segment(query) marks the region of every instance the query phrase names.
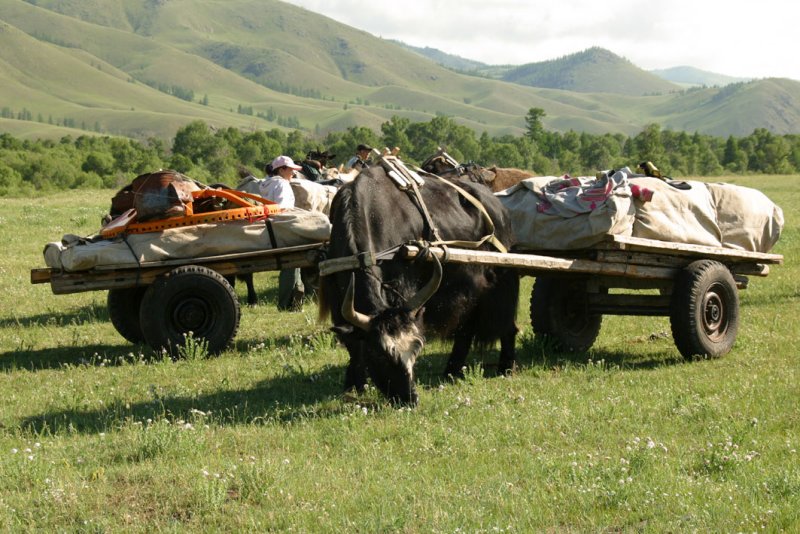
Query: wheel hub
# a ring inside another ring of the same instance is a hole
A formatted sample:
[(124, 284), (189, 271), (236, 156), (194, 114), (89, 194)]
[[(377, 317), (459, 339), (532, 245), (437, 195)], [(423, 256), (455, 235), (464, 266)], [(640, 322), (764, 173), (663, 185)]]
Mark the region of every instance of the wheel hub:
[(206, 324), (210, 315), (207, 303), (200, 299), (194, 298), (190, 298), (181, 301), (176, 307), (173, 314), (174, 322), (180, 331), (185, 332), (189, 331), (196, 332), (200, 332)]
[(723, 301), (719, 294), (715, 292), (709, 292), (704, 296), (703, 311), (703, 327), (707, 334), (712, 338), (718, 338), (724, 335), (727, 327), (727, 319), (725, 315)]

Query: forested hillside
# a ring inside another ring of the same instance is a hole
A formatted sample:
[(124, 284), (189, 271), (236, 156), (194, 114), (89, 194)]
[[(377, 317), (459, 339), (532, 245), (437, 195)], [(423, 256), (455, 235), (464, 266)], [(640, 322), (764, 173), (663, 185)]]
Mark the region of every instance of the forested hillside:
[(426, 122), (413, 122), (397, 117), (381, 125), (380, 132), (358, 126), (327, 134), (322, 140), (304, 136), (297, 130), (287, 134), (277, 128), (246, 133), (237, 128), (212, 129), (203, 121), (195, 121), (179, 129), (168, 145), (152, 138), (147, 144), (119, 137), (96, 136), (64, 137), (57, 141), (20, 140), (8, 134), (0, 134), (0, 195), (32, 195), (42, 191), (86, 187), (117, 187), (129, 183), (136, 175), (162, 168), (173, 168), (206, 183), (225, 182), (235, 186), (243, 169), (261, 177), (266, 163), (279, 154), (287, 154), (300, 162), (310, 150), (326, 149), (337, 155), (334, 164), (341, 164), (353, 153), (357, 144), (364, 142), (377, 146), (400, 147), (402, 158), (409, 163), (418, 163), (430, 156), (442, 145), (460, 162), (474, 161), (485, 166), (517, 167), (532, 170), (540, 175), (592, 175), (598, 170), (627, 166), (634, 168), (642, 161), (652, 161), (665, 173), (673, 176), (757, 173), (787, 174), (800, 172), (800, 135), (779, 136), (761, 128), (743, 138), (726, 138), (664, 130), (652, 124), (634, 136), (548, 131), (542, 127), (543, 110), (534, 107), (527, 115), (528, 132), (520, 136), (477, 136), (474, 131), (446, 117), (438, 117)]
[(690, 66), (679, 66), (666, 69), (657, 69), (650, 72), (661, 78), (682, 86), (720, 86), (720, 87), (734, 83), (738, 83), (750, 81), (750, 79), (734, 77), (716, 73), (704, 71)]
[(523, 65), (507, 71), (501, 78), (507, 81), (537, 87), (543, 87), (580, 92), (604, 92), (634, 96), (675, 92), (681, 88), (674, 84), (640, 69), (628, 61), (606, 50), (595, 47), (582, 52), (549, 61)]

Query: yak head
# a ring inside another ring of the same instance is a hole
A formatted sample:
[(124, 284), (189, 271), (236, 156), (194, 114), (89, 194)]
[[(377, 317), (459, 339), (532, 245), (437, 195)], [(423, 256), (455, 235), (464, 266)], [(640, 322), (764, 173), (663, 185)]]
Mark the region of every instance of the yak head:
[(341, 309), (343, 317), (355, 327), (363, 331), (361, 350), (370, 377), (376, 387), (394, 403), (416, 405), (418, 401), (418, 397), (415, 386), (414, 369), (415, 362), (424, 345), (423, 322), (423, 306), (437, 290), (442, 279), (442, 268), (437, 258), (433, 256), (434, 274), (424, 287), (407, 300), (404, 306), (387, 308), (373, 315), (363, 314), (354, 309), (354, 274), (351, 278)]

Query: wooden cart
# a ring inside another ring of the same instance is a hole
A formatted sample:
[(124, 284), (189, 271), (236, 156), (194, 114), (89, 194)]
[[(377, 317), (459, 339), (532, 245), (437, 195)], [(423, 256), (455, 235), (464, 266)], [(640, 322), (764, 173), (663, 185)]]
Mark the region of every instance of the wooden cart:
[(233, 288), (226, 278), (237, 275), (289, 268), (311, 267), (316, 265), (325, 243), (315, 243), (305, 245), (242, 253), (196, 258), (146, 262), (125, 267), (100, 267), (80, 272), (67, 272), (52, 268), (34, 269), (30, 272), (32, 284), (49, 283), (55, 295), (108, 289), (108, 309), (112, 324), (123, 337), (133, 343), (145, 343), (156, 349), (165, 348), (171, 350), (183, 344), (187, 333), (191, 332), (193, 337), (205, 339), (208, 343), (208, 352), (215, 353), (222, 350), (235, 338), (240, 318), (240, 306)]
[[(669, 316), (675, 345), (684, 357), (696, 355), (718, 357), (730, 351), (735, 341), (739, 324), (739, 306), (738, 289), (747, 288), (748, 276), (768, 276), (770, 264), (781, 264), (782, 255), (742, 251), (733, 249), (673, 243), (625, 236), (609, 236), (605, 242), (589, 249), (555, 252), (518, 250), (510, 253), (436, 248), (430, 249), (441, 261), (502, 266), (517, 269), (521, 274), (536, 276), (530, 300), (530, 317), (535, 335), (549, 337), (564, 350), (585, 351), (591, 347), (599, 333), (603, 315)], [(413, 258), (420, 252), (416, 246), (404, 246), (394, 256), (401, 258)], [(327, 260), (322, 275), (339, 270), (335, 260)]]
[[(550, 337), (564, 350), (581, 351), (589, 350), (599, 333), (603, 315), (669, 316), (675, 345), (683, 356), (701, 355), (717, 357), (731, 351), (739, 326), (738, 289), (747, 288), (748, 276), (768, 276), (770, 264), (781, 264), (782, 255), (742, 251), (733, 249), (672, 243), (624, 236), (609, 236), (605, 242), (589, 249), (570, 251), (517, 251), (506, 253), (435, 247), (430, 249), (441, 261), (505, 266), (536, 277), (530, 299), (530, 314), (534, 335)], [(32, 269), (31, 283), (49, 283), (56, 294), (108, 289), (108, 308), (112, 323), (122, 336), (134, 343), (144, 342), (155, 348), (181, 346), (186, 332), (207, 339), (209, 352), (219, 352), (235, 338), (240, 316), (239, 302), (225, 277), (255, 272), (317, 265), (324, 243), (184, 260), (150, 262), (129, 268), (100, 268), (72, 273), (51, 269)], [(381, 261), (412, 259), (420, 252), (417, 246), (407, 245), (377, 258)], [(350, 258), (326, 260), (321, 276), (350, 266)]]

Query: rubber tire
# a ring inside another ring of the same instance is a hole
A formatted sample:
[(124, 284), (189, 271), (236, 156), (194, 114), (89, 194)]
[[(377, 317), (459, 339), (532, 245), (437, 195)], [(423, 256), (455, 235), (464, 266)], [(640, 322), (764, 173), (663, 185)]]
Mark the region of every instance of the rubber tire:
[(133, 288), (127, 288), (113, 289), (109, 290), (107, 298), (107, 305), (110, 321), (120, 335), (132, 344), (139, 344), (145, 341), (140, 322), (140, 305), (147, 287), (135, 287)]
[(224, 350), (237, 334), (241, 314), (239, 303), (234, 290), (222, 275), (211, 269), (201, 266), (189, 265), (176, 268), (150, 285), (143, 297), (140, 309), (140, 321), (145, 341), (155, 350), (165, 349), (174, 355), (177, 348), (183, 345), (187, 333), (192, 332), (193, 338), (204, 338), (208, 343), (208, 354), (215, 354)]
[(739, 298), (735, 281), (727, 266), (712, 260), (699, 260), (682, 269), (676, 278), (671, 301), (670, 322), (675, 345), (683, 356), (688, 359), (695, 355), (716, 358), (728, 353), (733, 347), (738, 332), (739, 322)]
[(530, 300), (530, 317), (534, 335), (553, 341), (558, 349), (569, 352), (584, 352), (590, 349), (599, 334), (602, 322), (602, 314), (589, 314), (588, 309), (588, 301), (586, 297), (586, 278), (558, 278), (539, 276), (535, 280)]

